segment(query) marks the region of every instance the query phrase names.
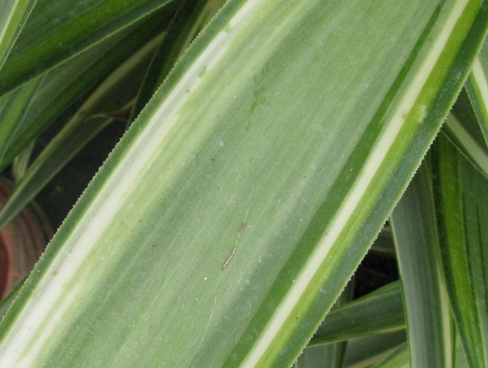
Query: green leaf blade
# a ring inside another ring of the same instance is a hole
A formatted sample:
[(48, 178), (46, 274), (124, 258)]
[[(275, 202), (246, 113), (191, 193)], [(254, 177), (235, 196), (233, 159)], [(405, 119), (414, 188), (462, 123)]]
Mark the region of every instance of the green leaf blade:
[(479, 55), (476, 59), (473, 64), (472, 72), (469, 77), (466, 83), (466, 89), (479, 122), (480, 126), (486, 145), (488, 145), (488, 81), (487, 77), (488, 65), (488, 48), (484, 46), (481, 50)]
[[(390, 331), (400, 330), (405, 328), (405, 319), (403, 309), (403, 300), (401, 282), (394, 282), (383, 287), (358, 299), (340, 306), (333, 308), (316, 332), (309, 344), (311, 345), (335, 342), (372, 334), (389, 332)], [(381, 309), (381, 313), (377, 312)]]
[(0, 73), (0, 95), (10, 91), (34, 77), (69, 59), (115, 33), (148, 15), (170, 2), (169, 0), (165, 1), (147, 0), (142, 1), (100, 0), (94, 0), (78, 2), (53, 2), (49, 0), (39, 0), (9, 56)]
[(0, 71), (2, 67), (17, 39), (37, 0), (4, 0), (0, 6)]
[(164, 30), (164, 14), (158, 13), (149, 18), (130, 27), (57, 68), (28, 82), (14, 91), (0, 97), (0, 168), (4, 169), (22, 149), (38, 135), (41, 131), (98, 83), (119, 64), (144, 43)]
[[(122, 110), (130, 105), (136, 94), (136, 87), (140, 84), (151, 55), (157, 44), (161, 41), (161, 37), (155, 37), (126, 60), (103, 81), (88, 97), (73, 116), (33, 162), (15, 186), (11, 194), (0, 210), (0, 228), (2, 228), (35, 197), (54, 176), (94, 137), (110, 123), (116, 119), (110, 115), (110, 111)], [(126, 89), (127, 84), (134, 88)]]
[[(0, 327), (1, 348), (18, 353), (3, 355), (5, 364), (21, 362), (28, 366), (41, 359), (46, 366), (70, 364), (127, 367), (138, 366), (250, 366), (281, 367), (291, 365), (351, 276), (420, 162), (463, 82), (476, 47), (483, 35), (476, 34), (463, 44), (473, 22), (486, 28), (486, 13), (479, 13), (480, 2), (405, 3), (399, 0), (381, 8), (365, 2), (323, 2), (239, 1), (230, 1), (189, 50), (120, 143), (65, 222)], [(182, 350), (160, 351), (170, 343)], [(353, 18), (361, 32), (348, 25)], [(71, 326), (82, 326), (74, 335)], [(344, 60), (344, 46), (351, 46)], [(447, 83), (451, 88), (439, 97)]]
[(356, 339), (352, 339), (348, 341), (348, 348), (346, 354), (345, 367), (368, 367), (386, 360), (403, 345), (406, 345), (406, 331), (395, 331), (397, 332), (392, 332), (368, 336)]
[(182, 0), (164, 39), (155, 54), (147, 71), (147, 74), (143, 84), (140, 89), (129, 120), (130, 124), (136, 118), (152, 96), (162, 83), (173, 67), (175, 63), (198, 34), (222, 6), (224, 2), (223, 0), (201, 0), (197, 1), (189, 0)]
[[(321, 367), (325, 365), (332, 368), (342, 368), (344, 364), (345, 353), (347, 346), (347, 341), (339, 341), (335, 343), (326, 345), (323, 344), (317, 347), (311, 346), (310, 342), (295, 363), (294, 368), (315, 367)], [(348, 284), (337, 301), (335, 307), (337, 308), (346, 304), (346, 305), (352, 300), (354, 291), (354, 278)]]
[(409, 352), (408, 345), (409, 344), (405, 343), (393, 351), (390, 356), (389, 356), (383, 361), (373, 366), (373, 368), (407, 368), (411, 367), (411, 363), (409, 357)]
[(410, 360), (413, 366), (451, 367), (453, 360), (453, 343), (454, 333), (451, 326), (451, 318), (446, 289), (443, 281), (436, 224), (435, 208), (431, 183), (431, 179), (427, 161), (420, 167), (396, 208), (391, 217), (404, 293), (405, 308), (409, 340)]
[(37, 0), (5, 0), (0, 6), (0, 71), (2, 67), (16, 41)]
[(463, 107), (466, 109), (469, 102), (463, 101), (466, 97), (462, 92), (457, 104), (454, 106), (454, 114), (450, 114), (447, 118), (442, 131), (449, 138), (462, 153), (479, 171), (483, 175), (488, 178), (488, 148), (483, 139), (483, 135), (479, 127), (478, 121), (476, 117), (468, 116), (465, 114), (458, 113), (459, 117), (456, 116), (456, 108), (458, 104), (462, 102), (465, 106)]
[(438, 226), (440, 230), (441, 250), (443, 258), (444, 273), (454, 316), (461, 337), (461, 341), (470, 367), (486, 366), (488, 360), (488, 310), (487, 306), (488, 282), (486, 268), (488, 235), (486, 231), (488, 218), (488, 206), (486, 201), (488, 188), (488, 181), (476, 171), (456, 150), (446, 139), (440, 139), (435, 151), (436, 159), (433, 164), (435, 193), (438, 210)]

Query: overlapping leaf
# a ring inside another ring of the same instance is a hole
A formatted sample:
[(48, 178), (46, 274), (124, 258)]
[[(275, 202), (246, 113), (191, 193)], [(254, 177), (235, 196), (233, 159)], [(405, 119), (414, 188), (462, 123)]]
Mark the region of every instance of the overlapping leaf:
[[(293, 368), (309, 368), (326, 366), (333, 368), (342, 368), (343, 366), (347, 343), (347, 338), (342, 338), (343, 341), (339, 338), (337, 342), (329, 344), (322, 344), (318, 346), (311, 346), (311, 342), (303, 352), (295, 364)], [(345, 304), (350, 303), (353, 297), (354, 289), (354, 278), (346, 287), (337, 301), (335, 306), (336, 310)], [(332, 322), (336, 328), (347, 319), (346, 314), (350, 317), (354, 314), (346, 312), (338, 322), (337, 320)]]
[(30, 142), (49, 124), (98, 82), (140, 46), (164, 30), (166, 22), (164, 15), (160, 13), (152, 17), (140, 22), (73, 59), (67, 63), (45, 74), (30, 81), (19, 88), (0, 98), (0, 168), (5, 168), (22, 149)]
[(477, 168), (481, 174), (488, 178), (488, 147), (483, 138), (483, 134), (478, 120), (474, 112), (471, 104), (466, 93), (464, 88), (453, 108), (453, 113), (449, 115), (443, 127), (442, 131), (466, 158), (471, 162), (473, 166)]
[(484, 46), (481, 50), (473, 65), (472, 72), (469, 77), (466, 84), (466, 90), (469, 96), (480, 125), (486, 143), (488, 146), (488, 81), (487, 77), (488, 73), (488, 47)]
[(224, 0), (181, 0), (177, 11), (173, 19), (165, 37), (154, 56), (150, 66), (147, 70), (146, 77), (137, 98), (131, 113), (130, 123), (136, 118), (168, 74), (182, 54), (197, 35), (223, 5)]
[(478, 1), (393, 1), (381, 5), (358, 1), (322, 1), (231, 0), (185, 54), (161, 88), (119, 144), (65, 222), (0, 326), (0, 365), (36, 366), (201, 366), (290, 367), (344, 287), (417, 168), (459, 90), (482, 41), (487, 25), (486, 3)]
[(394, 350), (386, 359), (379, 363), (373, 366), (373, 368), (410, 368), (411, 366), (409, 353), (408, 344), (404, 343)]
[(439, 239), (436, 225), (435, 208), (432, 185), (429, 168), (430, 163), (427, 159), (416, 174), (391, 217), (403, 287), (411, 364), (416, 367), (447, 367), (453, 365), (453, 342), (454, 336), (448, 299), (443, 277), (439, 251)]
[(37, 0), (4, 0), (0, 5), (0, 71), (4, 63), (24, 25)]
[[(150, 58), (161, 38), (156, 37), (124, 62), (95, 89), (63, 128), (36, 159), (16, 184), (14, 189), (0, 211), (0, 229), (4, 226), (38, 194), (50, 179), (56, 175), (68, 161), (72, 158), (95, 136), (111, 122), (116, 118), (111, 112), (128, 107), (135, 98), (138, 84), (140, 84)], [(128, 84), (133, 88), (125, 88)]]
[(402, 289), (400, 282), (395, 282), (379, 289), (359, 299), (333, 309), (319, 328), (310, 343), (311, 345), (327, 343), (344, 340), (377, 333), (383, 333), (391, 331), (405, 329), (405, 319), (403, 309)]
[(103, 0), (65, 1), (38, 0), (32, 13), (25, 25), (0, 73), (0, 95), (12, 90), (25, 82), (63, 62), (111, 35), (150, 14), (170, 2), (169, 0)]
[(437, 216), (444, 270), (450, 301), (455, 319), (470, 367), (479, 367), (488, 365), (488, 273), (486, 267), (488, 260), (488, 182), (486, 178), (480, 175), (448, 141), (441, 138), (435, 147), (433, 164), (434, 180), (434, 190), (436, 202)]
[(350, 367), (365, 368), (388, 361), (389, 357), (404, 345), (406, 344), (406, 331), (396, 331), (387, 333), (377, 334), (349, 340), (348, 343), (348, 348), (346, 352), (345, 367)]

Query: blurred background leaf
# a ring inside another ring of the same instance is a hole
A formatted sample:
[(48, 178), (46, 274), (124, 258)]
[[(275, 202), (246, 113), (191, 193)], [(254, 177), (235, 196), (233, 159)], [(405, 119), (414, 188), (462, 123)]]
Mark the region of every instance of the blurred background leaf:
[(37, 0), (3, 0), (0, 6), (0, 71), (8, 56), (33, 8)]
[(111, 35), (123, 29), (171, 2), (167, 0), (88, 0), (76, 2), (64, 1), (38, 0), (34, 9), (12, 49), (0, 73), (0, 95), (12, 90), (20, 85), (78, 54), (84, 50), (95, 45)]

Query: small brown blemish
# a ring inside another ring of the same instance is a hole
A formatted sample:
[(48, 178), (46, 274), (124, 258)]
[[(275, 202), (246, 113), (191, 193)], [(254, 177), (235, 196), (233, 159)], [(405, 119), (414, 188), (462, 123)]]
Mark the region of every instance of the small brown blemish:
[(222, 270), (224, 270), (233, 258), (236, 252), (239, 239), (243, 230), (245, 229), (245, 224), (248, 216), (249, 210), (250, 209), (248, 209), (245, 216), (244, 221), (241, 225), (238, 233), (237, 238), (234, 244), (234, 246), (231, 253), (227, 259), (222, 266)]

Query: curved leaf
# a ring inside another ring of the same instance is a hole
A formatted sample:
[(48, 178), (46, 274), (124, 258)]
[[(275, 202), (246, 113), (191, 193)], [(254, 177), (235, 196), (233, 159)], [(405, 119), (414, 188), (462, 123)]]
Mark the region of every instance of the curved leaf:
[[(314, 341), (311, 341), (295, 363), (294, 368), (309, 367), (321, 367), (326, 366), (332, 368), (342, 368), (344, 363), (345, 354), (347, 346), (347, 341), (340, 341), (330, 344), (322, 344), (317, 347), (311, 346)], [(335, 307), (336, 309), (351, 301), (353, 297), (354, 287), (354, 278), (348, 284), (337, 301)]]
[(391, 219), (404, 294), (405, 310), (407, 325), (410, 360), (413, 367), (451, 367), (453, 362), (453, 341), (454, 335), (451, 324), (451, 317), (446, 290), (443, 281), (439, 250), (439, 241), (436, 223), (434, 200), (428, 161), (424, 161), (393, 213)]
[(5, 168), (41, 131), (88, 91), (105, 76), (143, 44), (164, 30), (166, 24), (164, 15), (158, 12), (154, 16), (139, 22), (64, 64), (39, 77), (30, 81), (19, 88), (5, 95), (0, 98), (0, 169)]
[(12, 90), (25, 82), (67, 60), (104, 39), (139, 20), (170, 2), (170, 0), (100, 0), (64, 1), (38, 0), (34, 9), (3, 67), (0, 71), (0, 95)]
[(466, 84), (466, 90), (473, 105), (474, 110), (478, 119), (486, 144), (488, 145), (488, 81), (487, 77), (488, 71), (488, 47), (484, 46), (481, 50), (479, 55), (476, 59), (473, 64), (472, 72), (469, 77)]
[(349, 340), (346, 354), (345, 367), (362, 368), (366, 368), (384, 361), (397, 351), (401, 346), (406, 344), (406, 333), (403, 329), (402, 331), (398, 331), (368, 336)]
[(447, 137), (458, 149), (479, 171), (483, 175), (488, 178), (488, 147), (484, 141), (482, 132), (480, 126), (464, 89), (463, 89), (453, 109), (452, 113), (448, 116), (441, 132), (443, 132)]
[(223, 5), (224, 0), (181, 0), (181, 3), (168, 29), (166, 36), (156, 52), (147, 71), (146, 77), (133, 107), (129, 121), (130, 123), (136, 118), (164, 80), (173, 67), (175, 63), (180, 57), (197, 35)]
[(3, 0), (0, 6), (0, 71), (21, 30), (29, 16), (37, 0)]
[(372, 368), (408, 368), (412, 367), (411, 365), (409, 353), (408, 344), (404, 343), (394, 350), (386, 359), (379, 363), (373, 366)]
[(434, 148), (433, 170), (434, 174), (434, 190), (438, 215), (437, 219), (445, 278), (455, 320), (470, 368), (488, 366), (488, 250), (488, 180), (479, 174), (458, 152), (449, 142), (441, 136)]
[(394, 282), (356, 300), (332, 309), (313, 337), (309, 344), (313, 345), (345, 340), (371, 334), (400, 330), (405, 328), (405, 319), (403, 309), (403, 303), (402, 288), (400, 282)]
[[(0, 229), (4, 226), (36, 196), (43, 188), (61, 169), (73, 157), (94, 137), (111, 122), (115, 119), (105, 112), (118, 109), (124, 109), (133, 102), (138, 86), (141, 82), (151, 56), (157, 45), (161, 41), (161, 37), (156, 37), (127, 59), (102, 82), (88, 97), (74, 115), (34, 161), (15, 186), (11, 194), (0, 210)], [(133, 87), (126, 90), (127, 84)]]

